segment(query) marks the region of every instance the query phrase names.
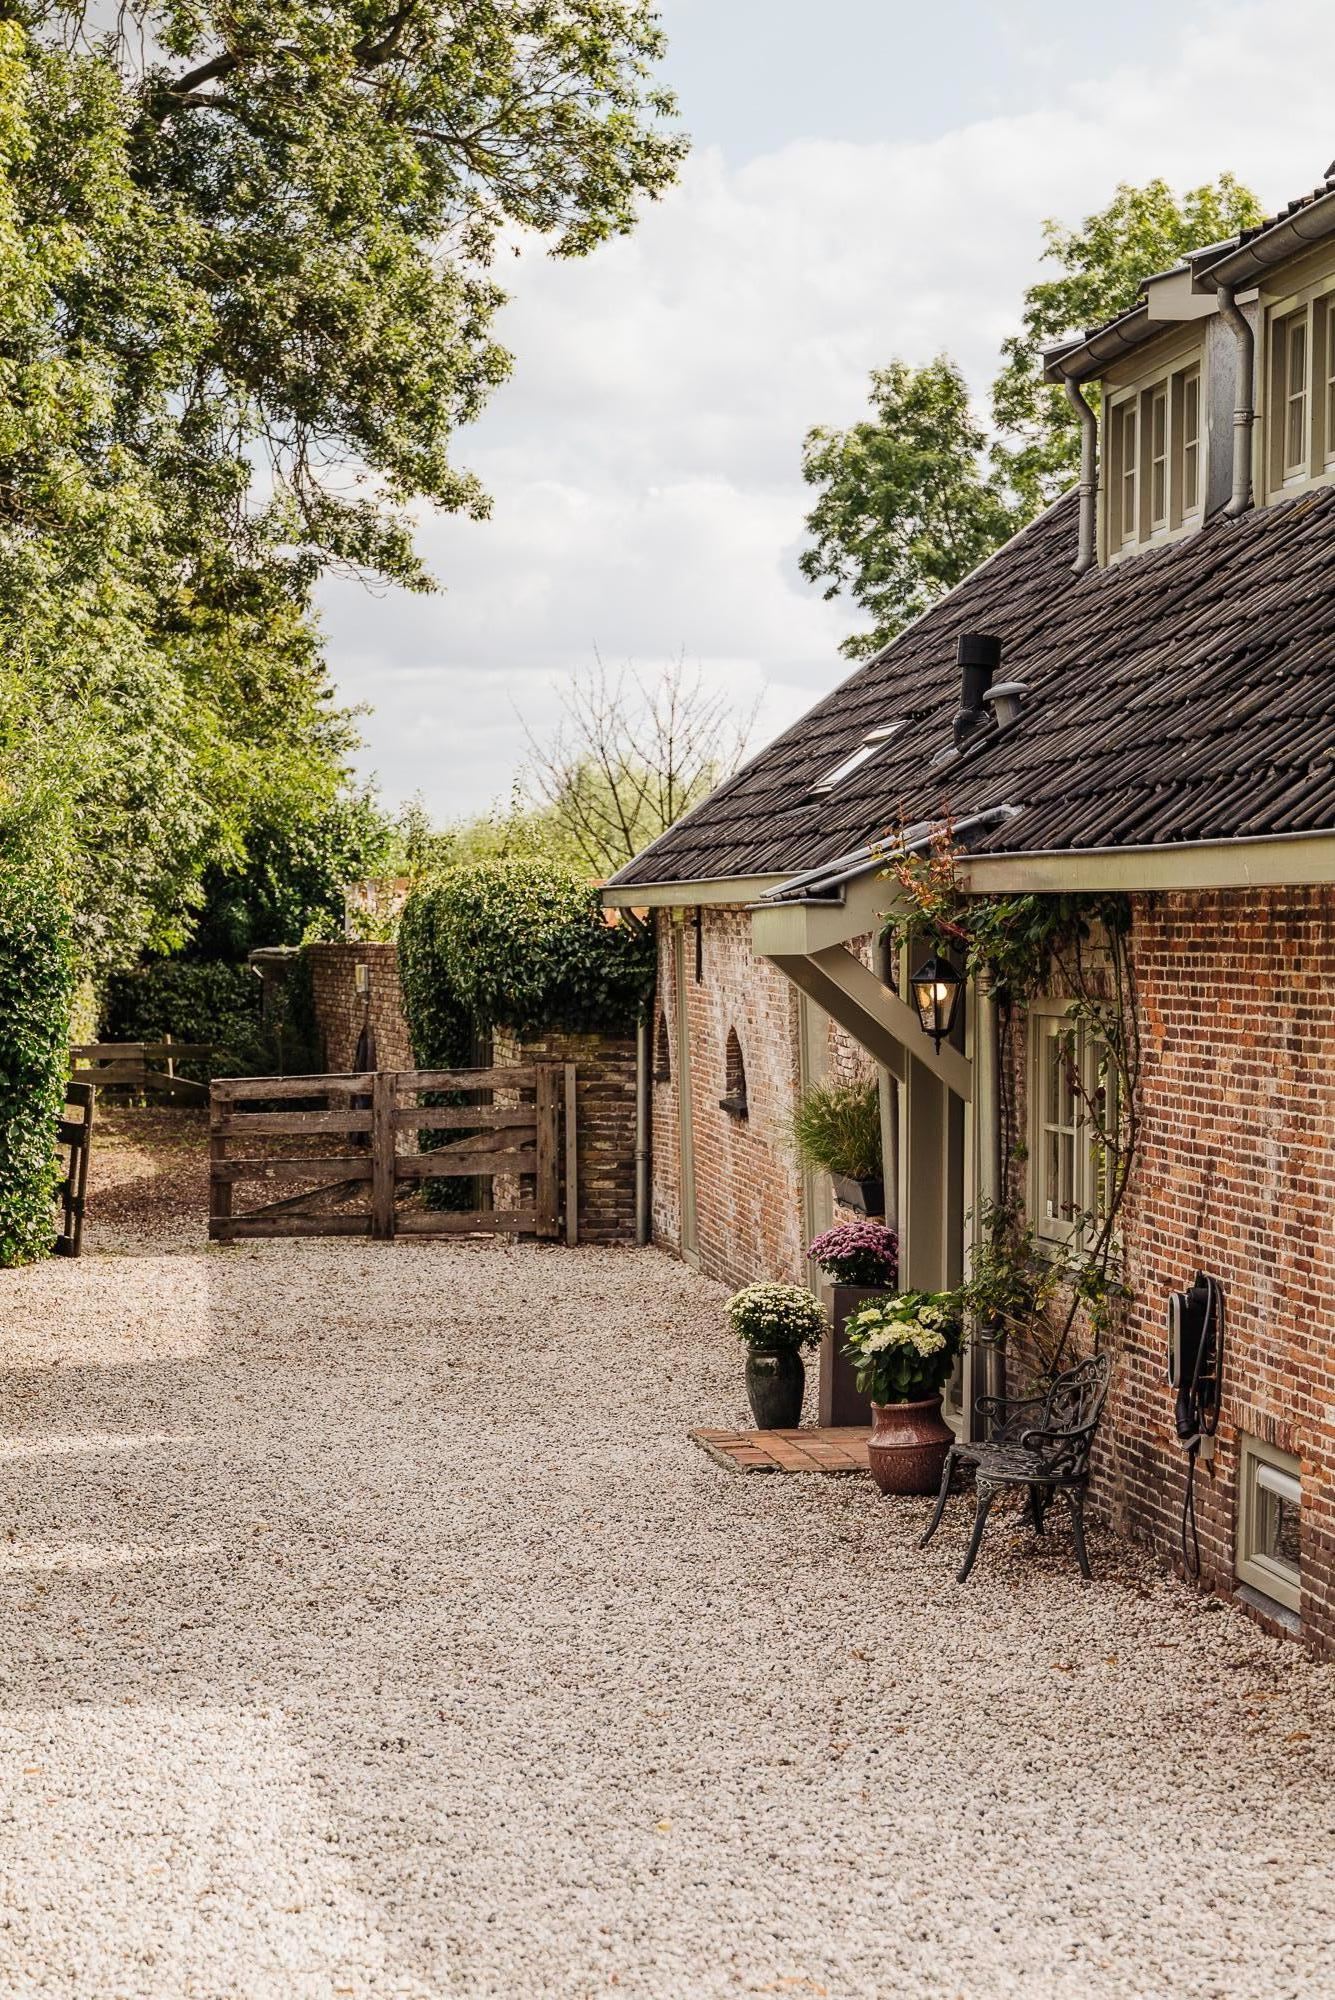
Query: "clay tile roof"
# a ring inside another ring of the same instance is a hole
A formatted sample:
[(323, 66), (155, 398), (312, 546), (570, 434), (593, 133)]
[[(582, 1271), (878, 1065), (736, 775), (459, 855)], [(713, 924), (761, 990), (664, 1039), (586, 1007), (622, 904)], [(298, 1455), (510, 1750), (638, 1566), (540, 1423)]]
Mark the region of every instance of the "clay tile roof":
[[(1335, 828), (1335, 489), (1327, 487), (1231, 522), (1219, 515), (1196, 535), (1076, 579), (1073, 573), (1077, 498), (1067, 495), (616, 876), (619, 885), (796, 875), (923, 820), (971, 815), (1004, 804), (1021, 810), (982, 844), (997, 852), (1190, 842)], [(931, 768), (931, 758), (948, 745), (959, 694), (954, 642), (961, 631), (996, 633), (1004, 643), (1001, 677), (1027, 684), (1022, 718), (952, 766)], [(875, 729), (895, 721), (905, 724), (873, 759), (826, 795), (810, 790)]]

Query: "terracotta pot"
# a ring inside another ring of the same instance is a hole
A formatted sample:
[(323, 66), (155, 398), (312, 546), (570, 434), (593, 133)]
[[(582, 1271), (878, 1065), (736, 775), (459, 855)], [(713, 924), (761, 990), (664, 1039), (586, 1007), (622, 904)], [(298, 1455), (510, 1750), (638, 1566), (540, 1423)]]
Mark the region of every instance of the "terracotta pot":
[(748, 1353), (745, 1372), (748, 1397), (757, 1428), (763, 1430), (796, 1428), (800, 1424), (805, 1382), (805, 1371), (800, 1352), (794, 1348), (774, 1352), (752, 1349)]
[(868, 1445), (869, 1469), (876, 1484), (885, 1494), (922, 1495), (938, 1491), (946, 1453), (954, 1437), (942, 1417), (942, 1398), (939, 1393), (925, 1400), (894, 1404), (872, 1404), (873, 1430)]

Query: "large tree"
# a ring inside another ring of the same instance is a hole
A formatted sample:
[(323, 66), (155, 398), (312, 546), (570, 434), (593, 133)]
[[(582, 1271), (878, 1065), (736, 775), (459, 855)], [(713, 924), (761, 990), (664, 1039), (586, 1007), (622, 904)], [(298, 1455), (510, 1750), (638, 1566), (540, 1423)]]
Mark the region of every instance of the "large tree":
[(330, 807), (351, 735), (330, 702), (309, 596), (330, 564), (416, 588), (430, 587), (409, 532), (414, 503), (485, 513), (487, 496), (451, 455), (454, 430), (475, 416), (510, 364), (490, 327), (502, 296), (490, 266), (501, 241), (537, 234), (568, 257), (631, 225), (639, 198), (655, 196), (673, 176), (682, 142), (660, 127), (671, 102), (651, 84), (659, 30), (640, 0), (327, 0), (153, 0), (101, 16), (52, 0), (29, 0), (0, 25), (0, 841), (62, 844), (86, 955), (107, 964), (184, 937), (205, 866), (243, 862), (248, 825)]
[(1222, 240), (1261, 219), (1263, 210), (1255, 195), (1229, 173), (1177, 196), (1161, 178), (1139, 187), (1120, 183), (1111, 202), (1072, 229), (1050, 219), (1043, 224), (1044, 259), (1059, 266), (1059, 275), (1033, 283), (1024, 294), (1020, 329), (1002, 343), (1002, 367), (992, 387), (992, 415), (999, 437), (994, 459), (998, 476), (1017, 495), (1026, 514), (1034, 514), (1067, 487), (1079, 473), (1080, 424), (1061, 390), (1042, 381), (1041, 347), (1061, 336), (1096, 326), (1132, 306), (1142, 279), (1172, 267), (1188, 252)]
[(841, 431), (817, 426), (806, 435), (802, 463), (804, 478), (821, 492), (805, 524), (813, 540), (800, 556), (801, 571), (831, 598), (844, 591), (872, 618), (872, 625), (844, 640), (841, 650), (852, 659), (869, 657), (995, 548), (1015, 524), (1012, 509), (988, 481), (984, 460), (986, 438), (971, 408), (963, 375), (953, 362), (943, 355), (919, 370), (897, 360), (871, 374), (871, 416)]

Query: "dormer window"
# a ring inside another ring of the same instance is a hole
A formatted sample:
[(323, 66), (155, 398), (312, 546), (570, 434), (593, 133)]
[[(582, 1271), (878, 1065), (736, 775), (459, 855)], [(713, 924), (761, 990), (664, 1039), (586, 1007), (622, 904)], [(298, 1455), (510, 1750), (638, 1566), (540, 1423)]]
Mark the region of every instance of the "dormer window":
[(1107, 482), (1108, 503), (1107, 546), (1110, 556), (1169, 536), (1197, 524), (1201, 518), (1204, 480), (1200, 366), (1195, 361), (1123, 390), (1110, 389), (1105, 437), (1109, 460)]
[(812, 795), (822, 795), (828, 793), (869, 762), (885, 744), (903, 728), (902, 722), (894, 722), (869, 732), (856, 749), (810, 788)]
[(1307, 292), (1277, 302), (1269, 318), (1264, 468), (1267, 491), (1276, 498), (1290, 490), (1326, 478), (1335, 466), (1335, 295), (1328, 276)]

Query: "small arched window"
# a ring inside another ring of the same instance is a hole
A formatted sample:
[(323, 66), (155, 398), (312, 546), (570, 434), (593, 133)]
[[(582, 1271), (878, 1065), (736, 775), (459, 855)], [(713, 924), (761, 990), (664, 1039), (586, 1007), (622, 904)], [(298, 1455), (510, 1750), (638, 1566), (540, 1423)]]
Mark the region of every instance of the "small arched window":
[(749, 1114), (746, 1077), (742, 1049), (735, 1029), (729, 1029), (725, 1052), (725, 1094), (719, 1101), (720, 1107), (734, 1117), (745, 1119)]
[(665, 1011), (660, 1010), (655, 1037), (652, 1077), (654, 1083), (667, 1083), (671, 1081), (671, 1040)]

